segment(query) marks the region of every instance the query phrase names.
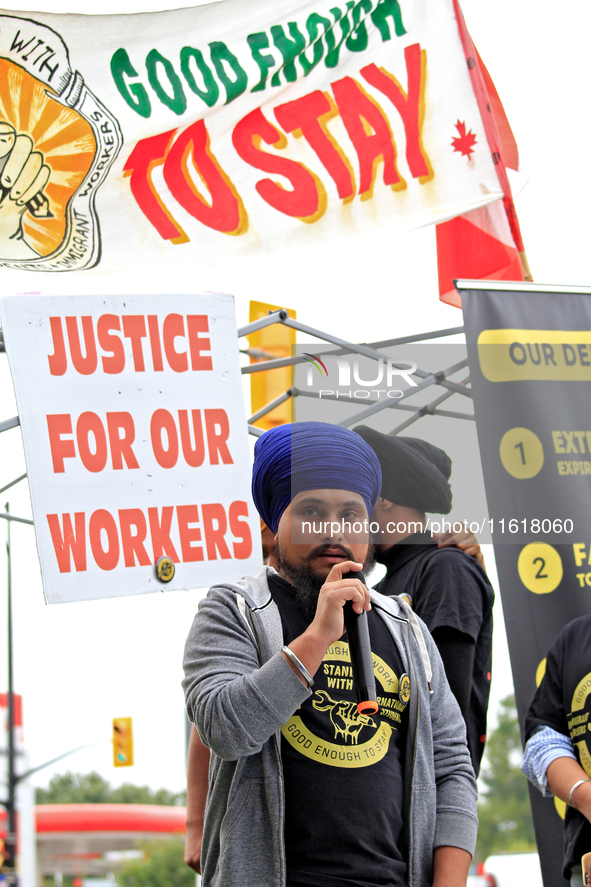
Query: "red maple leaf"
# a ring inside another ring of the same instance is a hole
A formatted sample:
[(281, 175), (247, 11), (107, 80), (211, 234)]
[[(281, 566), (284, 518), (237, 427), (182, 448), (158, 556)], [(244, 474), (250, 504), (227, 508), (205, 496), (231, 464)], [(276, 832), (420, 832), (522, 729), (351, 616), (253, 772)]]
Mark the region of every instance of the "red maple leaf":
[(460, 137), (453, 137), (451, 143), (455, 152), (459, 152), (463, 156), (467, 156), (469, 160), (474, 150), (473, 146), (477, 141), (476, 136), (470, 131), (466, 132), (466, 127), (465, 122), (460, 122), (459, 119), (455, 125)]

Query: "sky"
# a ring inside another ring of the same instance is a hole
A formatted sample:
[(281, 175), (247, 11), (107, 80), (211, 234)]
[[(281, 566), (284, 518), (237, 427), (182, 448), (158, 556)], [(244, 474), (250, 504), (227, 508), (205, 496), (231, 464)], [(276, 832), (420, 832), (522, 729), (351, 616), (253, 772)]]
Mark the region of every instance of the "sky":
[[(24, 696), (25, 741), (33, 767), (80, 745), (92, 745), (33, 776), (36, 785), (45, 785), (53, 773), (96, 769), (114, 784), (125, 781), (178, 790), (184, 786), (184, 709), (180, 687), (182, 649), (198, 600), (198, 592), (178, 592), (47, 607), (44, 602), (32, 527), (12, 524), (15, 668), (15, 689)], [(468, 27), (498, 89), (518, 143), (522, 170), (530, 181), (515, 200), (533, 278), (540, 283), (588, 285), (589, 226), (584, 216), (591, 197), (587, 161), (590, 131), (588, 94), (591, 82), (587, 41), (591, 28), (591, 6), (580, 0), (559, 8), (555, 3), (500, 0), (494, 5), (466, 0), (462, 4)], [(356, 342), (460, 326), (461, 311), (438, 302), (434, 228), (427, 228), (392, 238), (360, 238), (354, 252), (350, 243), (277, 255), (256, 262), (246, 260), (196, 267), (190, 279), (173, 279), (174, 292), (225, 291), (235, 295), (238, 325), (248, 321), (248, 301), (254, 298), (295, 308), (301, 321)], [(136, 739), (136, 766), (114, 770), (111, 763), (110, 726), (114, 716), (133, 716)], [(500, 609), (497, 604), (491, 713), (513, 688)], [(0, 488), (26, 470), (18, 428), (0, 434)], [(171, 292), (171, 279), (139, 276), (99, 280), (105, 292)], [(0, 422), (17, 413), (5, 355), (0, 355)], [(46, 293), (92, 292), (99, 281), (56, 275)], [(2, 494), (15, 514), (31, 516), (26, 482)], [(21, 292), (38, 288), (33, 280), (2, 271), (2, 293)], [(5, 566), (3, 545), (0, 554), (0, 637), (5, 637)], [(122, 3), (86, 1), (85, 13), (120, 13)], [(139, 3), (125, 3), (125, 12), (153, 11), (187, 4)], [(37, 10), (51, 12), (76, 11), (69, 2), (36, 2)], [(493, 552), (486, 550), (487, 565), (495, 583)], [(6, 665), (0, 659), (0, 689), (6, 685)], [(30, 8), (23, 3), (12, 7), (25, 12)]]

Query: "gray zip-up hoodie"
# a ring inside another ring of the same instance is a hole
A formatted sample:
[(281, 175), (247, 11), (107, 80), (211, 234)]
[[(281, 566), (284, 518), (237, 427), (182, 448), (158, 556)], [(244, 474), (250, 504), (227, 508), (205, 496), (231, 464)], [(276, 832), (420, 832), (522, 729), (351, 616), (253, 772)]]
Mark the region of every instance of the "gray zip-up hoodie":
[[(188, 713), (205, 745), (211, 749), (209, 784), (201, 858), (203, 887), (285, 887), (284, 802), (280, 730), (310, 693), (280, 653), (283, 642), (280, 614), (268, 588), (268, 566), (255, 577), (246, 577), (235, 584), (214, 586), (200, 604), (186, 643), (184, 688)], [(465, 728), (461, 713), (447, 682), (439, 654), (426, 627), (412, 616), (403, 601), (371, 592), (372, 606), (388, 627), (411, 680), (408, 739), (404, 780), (405, 854), (407, 859), (409, 887), (432, 887), (434, 850), (438, 846), (456, 846), (473, 853), (477, 832), (476, 784), (465, 740)], [(427, 670), (431, 669), (430, 690)]]

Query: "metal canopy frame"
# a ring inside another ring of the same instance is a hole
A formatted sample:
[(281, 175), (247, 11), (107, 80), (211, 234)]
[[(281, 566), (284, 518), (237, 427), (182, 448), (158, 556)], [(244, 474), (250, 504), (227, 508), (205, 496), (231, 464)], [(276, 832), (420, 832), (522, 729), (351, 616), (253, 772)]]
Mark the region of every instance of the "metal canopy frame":
[[(338, 423), (344, 427), (350, 427), (385, 409), (408, 411), (414, 413), (395, 427), (389, 434), (394, 436), (426, 415), (435, 415), (450, 418), (474, 421), (474, 414), (440, 409), (440, 405), (455, 394), (472, 399), (468, 375), (458, 381), (449, 378), (468, 366), (468, 362), (466, 358), (435, 373), (418, 368), (411, 374), (422, 380), (414, 387), (407, 389), (397, 401), (364, 399), (364, 409)], [(381, 349), (463, 334), (464, 326), (377, 341), (372, 343), (352, 343), (290, 318), (286, 310), (281, 309), (238, 329), (238, 337), (247, 336), (251, 333), (275, 324), (281, 324), (338, 347), (325, 349), (320, 352), (322, 356), (339, 356), (349, 354), (357, 354), (375, 360), (383, 360), (387, 355)], [(261, 436), (265, 431), (253, 424), (281, 404), (292, 398), (303, 397), (320, 398), (319, 393), (302, 390), (293, 386), (259, 410), (248, 419), (248, 430), (251, 435)], [(271, 358), (244, 366), (241, 371), (244, 375), (301, 364), (308, 360), (305, 355), (295, 355), (289, 358)], [(447, 390), (428, 404), (420, 406), (404, 403), (406, 399), (432, 386), (438, 386)], [(359, 403), (354, 397), (325, 395), (323, 399), (347, 403)], [(243, 352), (257, 358), (260, 354), (245, 349)]]
[[(457, 381), (449, 378), (467, 367), (467, 357), (435, 373), (418, 368), (411, 374), (420, 380), (415, 387), (407, 389), (397, 401), (364, 399), (364, 409), (338, 423), (344, 427), (352, 426), (385, 409), (413, 413), (395, 427), (389, 434), (394, 436), (427, 415), (474, 421), (474, 414), (440, 408), (443, 403), (455, 394), (471, 399), (473, 394), (468, 386), (469, 375)], [(391, 347), (445, 338), (464, 333), (463, 326), (376, 341), (371, 343), (353, 343), (290, 318), (286, 310), (281, 309), (238, 329), (238, 337), (247, 336), (251, 333), (275, 324), (281, 324), (336, 347), (321, 350), (323, 356), (359, 355), (375, 360), (381, 360), (388, 356), (382, 350)], [(265, 431), (253, 424), (258, 420), (289, 399), (298, 397), (319, 398), (319, 393), (301, 390), (294, 386), (267, 404), (248, 419), (247, 427), (250, 434), (259, 438)], [(296, 365), (307, 361), (304, 355), (295, 355), (289, 358), (269, 358), (242, 367), (240, 372), (244, 375)], [(419, 406), (403, 402), (409, 398), (433, 385), (446, 390), (429, 403)], [(0, 511), (0, 519), (33, 525), (32, 520)], [(0, 433), (20, 425), (19, 416), (0, 422)], [(324, 399), (346, 403), (359, 403), (354, 397), (326, 395)], [(0, 489), (0, 494), (27, 478), (26, 472)], [(240, 352), (256, 358), (266, 356), (265, 353), (247, 348)], [(0, 353), (5, 353), (4, 340), (0, 329)]]

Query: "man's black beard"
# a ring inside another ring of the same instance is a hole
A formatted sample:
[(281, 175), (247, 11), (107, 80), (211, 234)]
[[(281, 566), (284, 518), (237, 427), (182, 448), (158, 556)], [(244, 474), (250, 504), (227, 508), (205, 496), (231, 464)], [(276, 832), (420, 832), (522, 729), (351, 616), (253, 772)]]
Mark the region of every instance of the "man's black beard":
[[(287, 563), (283, 557), (279, 541), (275, 549), (275, 557), (279, 574), (293, 585), (296, 603), (310, 621), (315, 617), (319, 593), (327, 578), (315, 573), (309, 563), (297, 566)], [(374, 544), (370, 543), (363, 566), (363, 572), (366, 578), (374, 567), (376, 561)], [(349, 551), (345, 549), (350, 560), (354, 560)], [(336, 546), (321, 546), (333, 548)]]

